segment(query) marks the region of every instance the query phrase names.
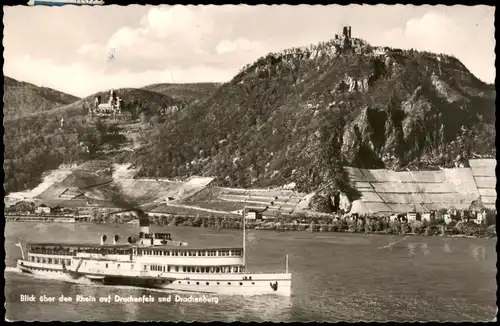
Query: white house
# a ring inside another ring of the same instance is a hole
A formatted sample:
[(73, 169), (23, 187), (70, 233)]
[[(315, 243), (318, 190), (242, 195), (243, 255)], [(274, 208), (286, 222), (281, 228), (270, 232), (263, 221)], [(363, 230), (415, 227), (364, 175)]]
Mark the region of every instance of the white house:
[(248, 220), (255, 220), (257, 216), (256, 212), (247, 212), (246, 217), (244, 217)]
[(392, 214), (391, 216), (390, 214), (389, 220), (392, 222), (394, 222), (398, 220), (398, 215), (396, 214)]
[(44, 213), (46, 214), (50, 214), (51, 210), (52, 209), (44, 204), (42, 204), (36, 208), (35, 211), (38, 214)]
[(429, 213), (423, 213), (421, 217), (421, 220), (424, 221), (430, 221), (431, 219), (431, 214)]
[(408, 212), (410, 213), (407, 213), (407, 221), (409, 222), (413, 222), (417, 220), (417, 213), (412, 212)]
[(484, 210), (483, 212), (477, 213), (476, 218), (472, 221), (475, 221), (473, 222), (479, 225), (483, 223), (484, 223), (484, 222), (486, 218), (486, 213)]

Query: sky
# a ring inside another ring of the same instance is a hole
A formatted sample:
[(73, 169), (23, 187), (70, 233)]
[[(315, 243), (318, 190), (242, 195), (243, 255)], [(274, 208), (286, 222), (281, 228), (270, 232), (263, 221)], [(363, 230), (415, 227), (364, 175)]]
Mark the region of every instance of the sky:
[(290, 6), (253, 6), (241, 5), (211, 6), (80, 6), (48, 7), (4, 7), (4, 75), (41, 86), (49, 87), (81, 97), (112, 88), (140, 87), (156, 83), (211, 82), (227, 82), (244, 66), (271, 52), (278, 52), (287, 48), (305, 46), (329, 40), (347, 24), (352, 27), (352, 36), (366, 40), (370, 44), (450, 54), (461, 60), (474, 75), (485, 82), (493, 83), (496, 75), (495, 69), (494, 6), (412, 6), (408, 5)]

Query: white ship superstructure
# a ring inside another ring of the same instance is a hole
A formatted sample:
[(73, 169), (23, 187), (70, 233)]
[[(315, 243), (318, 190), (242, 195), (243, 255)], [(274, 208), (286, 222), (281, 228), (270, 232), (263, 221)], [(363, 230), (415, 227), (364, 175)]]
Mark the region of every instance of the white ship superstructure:
[(107, 285), (128, 285), (186, 291), (234, 295), (250, 295), (271, 294), (291, 296), (291, 275), (288, 271), (288, 260), (283, 273), (247, 273), (245, 263), (245, 244), (242, 248), (200, 247), (193, 247), (184, 242), (174, 241), (169, 233), (149, 233), (149, 218), (140, 219), (140, 230), (138, 239), (129, 236), (126, 243), (119, 243), (119, 237), (114, 235), (112, 244), (106, 244), (106, 235), (101, 236), (101, 242), (97, 244), (59, 243), (28, 243), (26, 256), (20, 243), (23, 258), (18, 261), (17, 266), (22, 272), (50, 276), (66, 276), (77, 279), (82, 277)]

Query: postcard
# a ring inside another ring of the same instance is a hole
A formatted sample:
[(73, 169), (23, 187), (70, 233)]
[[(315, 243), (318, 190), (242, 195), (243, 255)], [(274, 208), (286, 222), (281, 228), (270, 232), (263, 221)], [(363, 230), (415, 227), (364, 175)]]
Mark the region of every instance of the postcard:
[(5, 304), (7, 321), (47, 321), (352, 322), (496, 321), (496, 224), (495, 69), (494, 6), (327, 5), (116, 6), (92, 0), (31, 1), (29, 6), (4, 6), (4, 128)]

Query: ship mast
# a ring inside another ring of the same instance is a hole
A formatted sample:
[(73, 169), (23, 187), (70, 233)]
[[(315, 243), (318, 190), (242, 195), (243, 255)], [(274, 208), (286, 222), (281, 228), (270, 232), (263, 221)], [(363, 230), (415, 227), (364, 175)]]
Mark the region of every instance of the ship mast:
[(243, 234), (243, 264), (245, 268), (246, 266), (246, 207), (244, 207), (243, 212), (243, 228), (242, 226)]

